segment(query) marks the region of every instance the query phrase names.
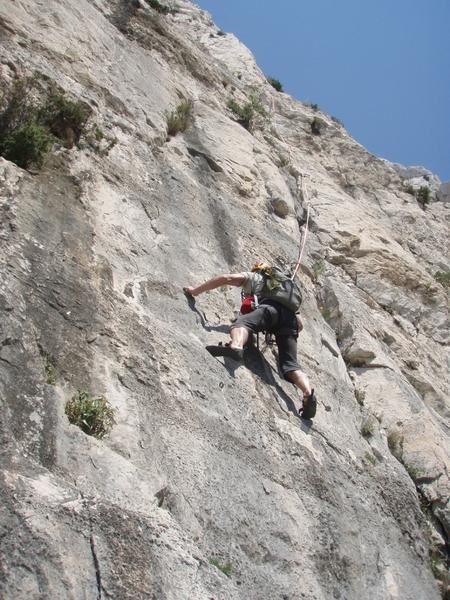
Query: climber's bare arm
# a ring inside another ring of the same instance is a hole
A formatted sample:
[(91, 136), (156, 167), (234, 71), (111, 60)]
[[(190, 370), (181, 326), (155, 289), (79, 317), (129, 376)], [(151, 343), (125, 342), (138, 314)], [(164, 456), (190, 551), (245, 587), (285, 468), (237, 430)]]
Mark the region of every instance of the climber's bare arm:
[(235, 274), (223, 274), (210, 279), (196, 287), (184, 287), (183, 290), (187, 295), (195, 297), (207, 291), (209, 291), (225, 285), (232, 286), (242, 286), (246, 279), (245, 274), (241, 273)]

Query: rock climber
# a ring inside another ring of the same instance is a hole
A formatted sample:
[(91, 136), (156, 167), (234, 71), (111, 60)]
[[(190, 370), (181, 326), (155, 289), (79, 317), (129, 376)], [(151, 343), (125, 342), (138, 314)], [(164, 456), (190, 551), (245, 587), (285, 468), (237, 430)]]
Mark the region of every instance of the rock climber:
[[(280, 271), (265, 263), (257, 263), (251, 271), (233, 274), (224, 274), (216, 276), (195, 287), (184, 287), (183, 291), (189, 297), (195, 297), (203, 293), (225, 285), (241, 287), (244, 299), (240, 314), (230, 328), (230, 343), (223, 345), (207, 346), (207, 350), (214, 356), (225, 356), (240, 362), (243, 358), (244, 348), (251, 334), (263, 331), (274, 334), (277, 346), (280, 370), (286, 380), (292, 383), (302, 391), (303, 397), (300, 413), (303, 418), (310, 419), (316, 415), (317, 400), (306, 375), (301, 369), (297, 361), (297, 337), (303, 327), (297, 312), (302, 299), (298, 285), (285, 276), (280, 277)], [(251, 298), (252, 309), (244, 315), (242, 307), (248, 306)]]

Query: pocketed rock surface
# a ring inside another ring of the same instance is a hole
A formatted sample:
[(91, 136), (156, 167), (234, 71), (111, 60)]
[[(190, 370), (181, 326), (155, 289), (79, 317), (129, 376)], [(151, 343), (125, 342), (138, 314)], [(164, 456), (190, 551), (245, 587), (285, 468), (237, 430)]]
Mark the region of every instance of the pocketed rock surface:
[[(95, 144), (85, 136), (72, 149), (56, 144), (40, 170), (26, 171), (0, 157), (0, 349), (1, 453), (0, 596), (6, 600), (63, 599), (240, 600), (437, 600), (445, 594), (445, 557), (450, 525), (449, 493), (448, 290), (434, 275), (448, 272), (448, 187), (424, 169), (400, 167), (368, 153), (336, 120), (272, 88), (246, 48), (233, 35), (219, 31), (208, 15), (186, 0), (175, 0), (171, 14), (160, 14), (143, 0), (3, 0), (0, 6), (0, 73), (2, 87), (25, 75), (40, 74), (92, 108), (90, 124), (103, 132)], [(299, 223), (310, 207), (309, 231), (300, 277), (304, 292), (299, 360), (314, 386), (320, 403), (313, 423), (298, 418), (299, 394), (277, 374), (275, 350), (260, 338), (260, 349), (248, 348), (243, 365), (212, 358), (203, 347), (226, 338), (226, 331), (239, 306), (238, 289), (215, 290), (189, 303), (181, 290), (222, 272), (242, 272), (260, 258), (283, 266), (295, 263), (300, 239)], [(104, 396), (115, 409), (116, 426), (100, 441), (68, 423), (64, 405), (78, 390)], [(184, 99), (193, 101), (187, 130), (168, 137), (167, 117)], [(242, 107), (254, 97), (262, 106), (247, 131), (227, 104), (232, 97)], [(413, 190), (430, 189), (430, 202), (422, 208)]]

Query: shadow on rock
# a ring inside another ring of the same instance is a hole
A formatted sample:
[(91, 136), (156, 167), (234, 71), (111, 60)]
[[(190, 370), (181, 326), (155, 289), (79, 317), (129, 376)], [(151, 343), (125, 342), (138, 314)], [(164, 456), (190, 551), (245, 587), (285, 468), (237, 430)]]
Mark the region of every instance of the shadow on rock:
[(207, 320), (205, 314), (199, 310), (196, 306), (195, 302), (195, 298), (186, 294), (185, 294), (188, 304), (189, 308), (198, 315), (200, 322), (201, 326), (208, 332), (215, 331), (223, 333), (229, 333), (230, 326), (224, 324), (216, 325), (210, 325)]
[(300, 426), (303, 432), (308, 434), (312, 428), (313, 422), (311, 419), (307, 419), (300, 416)]
[(298, 411), (292, 399), (284, 390), (277, 381), (274, 375), (272, 366), (266, 360), (261, 352), (254, 346), (250, 346), (246, 348), (244, 355), (244, 363), (246, 367), (268, 385), (275, 388), (276, 391), (280, 398), (284, 401), (289, 412), (298, 417)]

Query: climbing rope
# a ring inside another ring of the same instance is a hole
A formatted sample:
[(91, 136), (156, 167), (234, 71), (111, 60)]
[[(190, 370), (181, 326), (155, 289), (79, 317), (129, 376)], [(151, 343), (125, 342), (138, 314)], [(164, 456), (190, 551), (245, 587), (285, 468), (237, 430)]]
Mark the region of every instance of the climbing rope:
[[(301, 229), (301, 235), (300, 242), (299, 253), (297, 261), (291, 280), (294, 280), (300, 266), (306, 241), (308, 230), (309, 221), (310, 207), (307, 194), (306, 193), (306, 188), (304, 184), (304, 176), (300, 173), (301, 181), (301, 188), (303, 199), (307, 206), (307, 213), (305, 227), (303, 236), (303, 229)], [(297, 188), (298, 186), (298, 178), (297, 180)]]
[[(301, 173), (296, 174), (297, 196), (299, 195), (298, 182), (299, 176), (301, 180), (301, 191), (303, 198), (302, 204), (306, 203), (307, 209), (306, 223), (303, 236), (303, 229), (299, 230), (301, 235), (300, 240), (299, 254), (291, 280), (293, 281), (300, 267), (308, 231), (310, 209), (309, 200), (306, 191), (306, 187), (304, 183), (305, 174)], [(292, 163), (292, 153), (290, 147), (286, 142), (282, 135), (278, 133), (280, 139), (287, 147), (289, 158), (289, 162)], [(275, 114), (275, 106), (274, 95), (271, 96), (271, 115)]]

